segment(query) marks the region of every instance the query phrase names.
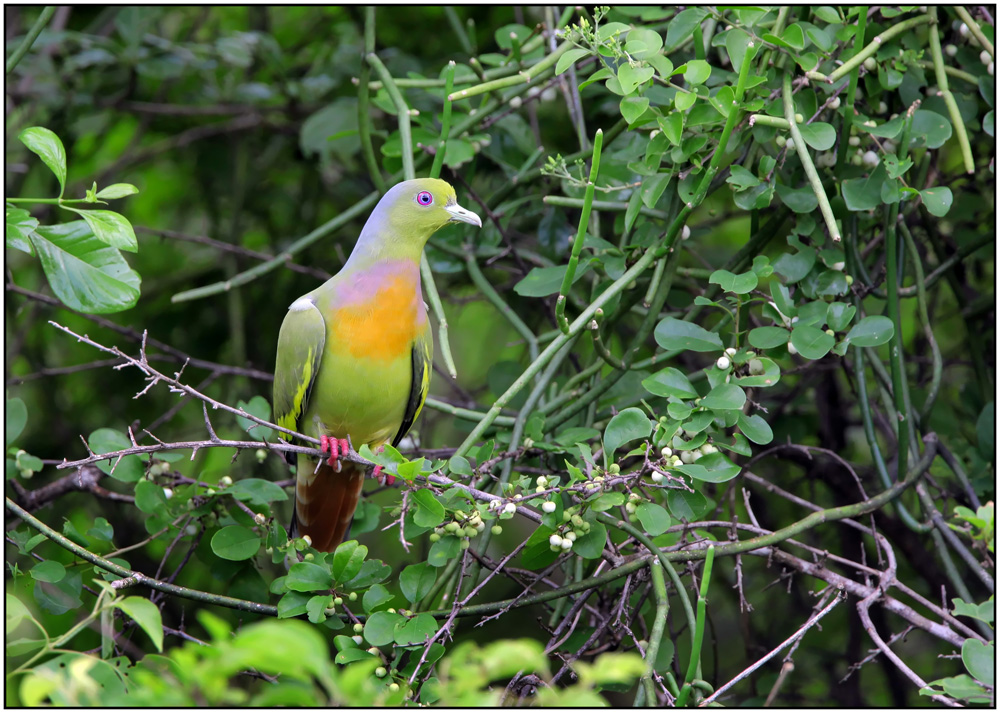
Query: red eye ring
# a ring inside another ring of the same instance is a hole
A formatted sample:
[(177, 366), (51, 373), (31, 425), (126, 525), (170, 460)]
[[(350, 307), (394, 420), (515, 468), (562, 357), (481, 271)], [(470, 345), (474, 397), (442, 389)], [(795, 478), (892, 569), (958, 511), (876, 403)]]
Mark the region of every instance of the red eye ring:
[(433, 196), (430, 192), (426, 191), (422, 191), (417, 194), (416, 199), (419, 205), (423, 206), (427, 206), (433, 204)]

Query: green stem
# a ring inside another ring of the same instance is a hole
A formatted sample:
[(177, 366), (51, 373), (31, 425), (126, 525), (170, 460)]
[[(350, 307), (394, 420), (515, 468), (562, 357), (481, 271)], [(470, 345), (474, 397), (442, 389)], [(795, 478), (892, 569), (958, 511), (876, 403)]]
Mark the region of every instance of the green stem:
[(437, 149), (429, 175), (433, 178), (438, 178), (443, 165), (443, 161), (446, 151), (447, 141), (449, 134), (452, 110), (452, 102), (447, 98), (450, 94), (452, 90), (456, 65), (454, 61), (450, 61), (446, 69), (445, 86), (445, 100), (442, 117), (442, 126)]
[[(445, 402), (436, 399), (432, 397), (428, 397), (425, 402), (426, 407), (466, 420), (477, 421), (484, 417), (485, 413), (481, 412), (454, 406)], [(498, 416), (493, 423), (498, 426), (512, 426), (514, 422), (514, 417), (506, 416)]]
[(4, 199), (6, 203), (19, 204), (41, 204), (65, 206), (72, 204), (89, 204), (93, 205), (98, 203), (107, 204), (103, 201), (99, 201), (84, 199), (45, 198), (18, 198), (12, 197)]
[(171, 302), (175, 303), (197, 299), (226, 292), (251, 281), (286, 264), (296, 254), (317, 241), (342, 227), (355, 218), (370, 211), (381, 197), (376, 190), (326, 223), (299, 239), (275, 257), (224, 281), (178, 293), (171, 297)]
[(478, 287), (486, 298), (495, 306), (527, 343), (530, 357), (533, 361), (538, 357), (539, 351), (538, 341), (533, 332), (495, 289), (482, 272), (477, 262), (475, 254), (471, 251), (467, 251), (465, 255), (466, 266), (473, 283)]
[(466, 31), (453, 7), (447, 5), (442, 7), (448, 22), (459, 41), (462, 50), (466, 55), (470, 55), (474, 54), (472, 44)]
[[(464, 99), (489, 92), (530, 82), (555, 65), (561, 55), (574, 46), (571, 42), (565, 41), (558, 48), (527, 69), (520, 71), (515, 75), (490, 81), (451, 93), (448, 98), (453, 101)], [(527, 51), (527, 44), (524, 50)]]
[(818, 201), (820, 210), (826, 224), (831, 239), (835, 242), (840, 242), (841, 236), (830, 204), (817, 171), (814, 165), (795, 118), (795, 110), (792, 98), (791, 73), (787, 71), (783, 75), (782, 92), (785, 116), (789, 124), (789, 129), (797, 152), (810, 185)]
[[(858, 63), (851, 72), (844, 104), (843, 120), (840, 139), (837, 151), (837, 175), (840, 175), (847, 158), (849, 146), (850, 131), (855, 113), (854, 106), (859, 76), (860, 63)], [(856, 55), (862, 52), (867, 20), (867, 7), (858, 5), (858, 18), (856, 23), (853, 48)]]
[[(938, 26), (936, 22), (932, 25), (929, 32), (929, 43), (939, 92), (943, 99), (948, 110), (952, 125), (957, 137), (966, 172), (970, 174), (974, 173), (975, 167), (968, 135), (956, 101), (949, 88), (947, 75), (944, 69), (944, 64), (938, 32)], [(992, 46), (990, 46), (990, 54), (992, 55)], [(936, 8), (933, 12), (936, 19)]]
[(684, 682), (681, 692), (676, 704), (678, 708), (685, 706), (692, 690), (692, 682), (696, 678), (698, 669), (700, 665), (700, 657), (704, 634), (705, 622), (707, 610), (707, 597), (715, 554), (715, 549), (714, 545), (709, 545), (706, 551), (705, 564), (697, 605), (697, 613), (695, 641)]
[(154, 579), (114, 563), (89, 551), (55, 531), (23, 509), (7, 496), (5, 500), (6, 508), (33, 528), (60, 546), (87, 561), (122, 578), (136, 578), (137, 582), (152, 589), (184, 598), (266, 616), (277, 616), (277, 607), (191, 589)]
[(409, 108), (385, 65), (374, 52), (368, 52), (365, 57), (367, 61), (380, 77), (386, 90), (396, 109), (402, 150), (403, 179), (408, 180), (415, 178)]
[(984, 49), (988, 52), (991, 57), (995, 59), (995, 51), (992, 42), (988, 39), (979, 26), (965, 8), (959, 5), (952, 8), (960, 18), (966, 25), (979, 42)]
[[(543, 203), (547, 205), (574, 208), (583, 208), (586, 203), (586, 198), (582, 199), (562, 196), (543, 196)], [(589, 203), (591, 208), (600, 211), (625, 212), (628, 207), (628, 203), (624, 201), (611, 201), (593, 200)], [(670, 217), (665, 211), (647, 208), (643, 206), (639, 210), (640, 215), (665, 220)]]
[(589, 223), (594, 190), (599, 171), (603, 138), (603, 131), (599, 128), (596, 133), (592, 151), (592, 162), (589, 179), (585, 191), (582, 210), (576, 235), (567, 267), (556, 303), (555, 313), (557, 325), (564, 334), (568, 334), (570, 324), (565, 316), (565, 307), (567, 295), (572, 287), (578, 262), (584, 239)]
[(559, 334), (496, 401), (484, 417), (462, 443), (456, 451), (455, 455), (465, 455), (492, 423), (506, 405), (551, 359), (569, 340), (586, 328), (596, 311), (622, 291), (651, 265), (654, 259), (655, 248), (649, 248), (625, 274), (613, 283), (584, 310), (570, 326), (568, 334)]
[(932, 407), (938, 395), (942, 374), (942, 356), (934, 335), (932, 327), (928, 314), (922, 262), (914, 240), (904, 220), (899, 226), (906, 241), (914, 268), (918, 305), (919, 316), (927, 339), (931, 349), (932, 361), (932, 374), (931, 381), (924, 404), (919, 413), (920, 424), (926, 424)]
[(867, 58), (872, 56), (892, 38), (916, 26), (934, 21), (933, 15), (925, 14), (901, 22), (890, 27), (878, 35), (866, 46), (824, 79), (829, 83), (834, 83), (860, 66)]
[(750, 117), (750, 126), (764, 126), (776, 128), (788, 131), (790, 125), (789, 120), (784, 118), (771, 116), (764, 114), (755, 114)]
[[(363, 156), (371, 178), (376, 190), (381, 194), (385, 192), (386, 186), (375, 156), (372, 141), (369, 111), (370, 95), (369, 77), (371, 70), (370, 66), (367, 62), (363, 62), (360, 70), (359, 81), (358, 115), (359, 129), (359, 135)], [(365, 14), (364, 37), (365, 55), (373, 53), (375, 49), (375, 7), (367, 6), (364, 10)]]
[(890, 343), (890, 367), (897, 424), (898, 473), (906, 472), (909, 453), (909, 437), (910, 413), (906, 406), (907, 398), (907, 390), (904, 360), (904, 348), (902, 336), (898, 291), (899, 284), (898, 265), (898, 240), (896, 228), (898, 209), (898, 203), (887, 208), (888, 215), (885, 228), (886, 256), (886, 268), (887, 272), (886, 287), (888, 302), (888, 316), (892, 322), (894, 331)]
[(655, 664), (661, 642), (663, 638), (669, 606), (662, 565), (658, 560), (653, 560), (649, 566), (655, 599), (657, 603), (653, 626), (650, 633), (649, 644), (646, 653), (646, 670), (641, 678), (642, 686), (645, 691), (646, 703), (651, 706), (655, 704), (656, 700), (653, 684), (653, 676), (655, 672)]
[(41, 12), (38, 18), (30, 29), (22, 42), (7, 61), (5, 69), (5, 76), (11, 73), (29, 51), (41, 32), (48, 24), (55, 12), (56, 6), (45, 6)]

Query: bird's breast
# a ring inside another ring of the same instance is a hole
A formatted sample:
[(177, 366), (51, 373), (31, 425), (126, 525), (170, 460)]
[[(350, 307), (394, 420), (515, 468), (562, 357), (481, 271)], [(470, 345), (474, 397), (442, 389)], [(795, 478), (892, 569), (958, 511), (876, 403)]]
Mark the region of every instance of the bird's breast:
[(332, 344), (337, 351), (345, 351), (355, 358), (382, 362), (403, 358), (409, 361), (412, 346), (419, 333), (426, 327), (427, 317), (420, 292), (419, 273), (414, 270), (394, 275), (381, 275), (374, 290), (359, 284), (355, 293), (331, 308), (327, 321)]

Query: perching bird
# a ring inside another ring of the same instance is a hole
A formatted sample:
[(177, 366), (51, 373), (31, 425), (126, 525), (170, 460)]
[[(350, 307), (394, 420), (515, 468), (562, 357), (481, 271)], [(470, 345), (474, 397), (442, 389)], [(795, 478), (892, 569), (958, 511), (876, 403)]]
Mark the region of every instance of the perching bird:
[(346, 265), (332, 279), (291, 303), (278, 336), (273, 401), (276, 424), (319, 439), (329, 458), (320, 460), (302, 453), (297, 456), (295, 509), (292, 525), (292, 536), (309, 536), (315, 549), (331, 552), (347, 535), (363, 486), (365, 466), (337, 459), (350, 443), (357, 449), (364, 443), (374, 450), (386, 443), (397, 444), (407, 432), (423, 406), (428, 391), (434, 344), (422, 295), (419, 267), (423, 248), (431, 235), (450, 221), (482, 225), (480, 217), (458, 205), (454, 188), (442, 179), (415, 179), (396, 184), (382, 197), (366, 223)]

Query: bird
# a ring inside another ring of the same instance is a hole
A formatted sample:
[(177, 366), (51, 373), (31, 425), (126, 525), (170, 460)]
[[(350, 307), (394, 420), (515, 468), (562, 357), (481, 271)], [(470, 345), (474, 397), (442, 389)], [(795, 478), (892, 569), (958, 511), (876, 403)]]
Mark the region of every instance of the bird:
[[(386, 443), (398, 444), (420, 413), (428, 392), (433, 359), (433, 337), (421, 291), (420, 264), (423, 248), (431, 235), (447, 224), (457, 222), (483, 227), (479, 215), (458, 205), (455, 189), (443, 179), (424, 178), (402, 181), (385, 192), (367, 220), (346, 263), (335, 276), (289, 305), (278, 334), (273, 391), (273, 412), (277, 426), (318, 439), (324, 458), (302, 453), (294, 454), (296, 469), (295, 498), (290, 537), (308, 536), (314, 549), (330, 553), (345, 539), (363, 488), (366, 466), (339, 457), (365, 443), (375, 452)], [(372, 474), (381, 482), (391, 482), (376, 465)], [(293, 436), (279, 431), (282, 439), (290, 442)]]

